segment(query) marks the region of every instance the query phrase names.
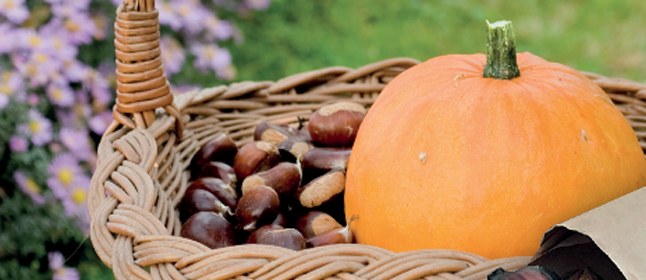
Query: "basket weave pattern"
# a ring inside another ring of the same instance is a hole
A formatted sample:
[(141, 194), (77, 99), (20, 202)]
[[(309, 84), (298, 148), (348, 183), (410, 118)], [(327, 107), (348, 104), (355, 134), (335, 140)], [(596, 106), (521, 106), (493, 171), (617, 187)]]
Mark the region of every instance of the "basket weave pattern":
[[(220, 133), (226, 133), (240, 145), (252, 140), (254, 126), (263, 121), (296, 125), (300, 116), (306, 118), (322, 106), (344, 100), (370, 106), (384, 87), (399, 73), (420, 62), (409, 58), (389, 59), (358, 68), (332, 67), (298, 74), (273, 82), (245, 82), (194, 91), (172, 97), (161, 68), (157, 14), (152, 1), (143, 4), (129, 0), (119, 8), (115, 25), (119, 85), (116, 105), (114, 109), (115, 122), (109, 128), (98, 147), (97, 169), (92, 178), (88, 206), (91, 217), (91, 239), (96, 252), (103, 262), (112, 268), (116, 279), (484, 279), (495, 268), (516, 269), (527, 264), (531, 257), (519, 257), (491, 260), (469, 253), (451, 250), (424, 250), (396, 253), (375, 247), (357, 244), (332, 245), (298, 251), (258, 244), (241, 245), (213, 250), (197, 242), (179, 237), (181, 227), (177, 206), (189, 184), (190, 173), (187, 169), (192, 157), (202, 145)], [(626, 80), (608, 78), (590, 73), (585, 73), (606, 91), (637, 132), (642, 148), (646, 148), (646, 85)]]

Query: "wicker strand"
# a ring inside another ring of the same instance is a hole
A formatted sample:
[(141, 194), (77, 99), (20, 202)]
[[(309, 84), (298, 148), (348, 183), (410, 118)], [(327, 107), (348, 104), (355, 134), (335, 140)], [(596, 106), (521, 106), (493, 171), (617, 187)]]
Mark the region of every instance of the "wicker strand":
[[(183, 128), (178, 108), (173, 103), (173, 96), (170, 90), (170, 86), (163, 71), (161, 60), (161, 52), (159, 38), (159, 29), (158, 12), (154, 7), (154, 0), (127, 0), (117, 8), (117, 15), (114, 26), (115, 34), (114, 42), (116, 58), (117, 98), (113, 113), (114, 121), (133, 129), (137, 127), (146, 128), (152, 125), (156, 120), (155, 108), (164, 108), (171, 116), (175, 117), (175, 127), (177, 134), (181, 139)], [(116, 129), (115, 122), (108, 129)], [(128, 115), (132, 115), (132, 120)]]

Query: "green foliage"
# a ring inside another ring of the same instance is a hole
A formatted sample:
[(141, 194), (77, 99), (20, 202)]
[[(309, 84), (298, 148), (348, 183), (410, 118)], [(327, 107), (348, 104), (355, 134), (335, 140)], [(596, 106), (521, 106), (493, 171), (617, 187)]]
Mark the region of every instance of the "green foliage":
[(50, 204), (43, 206), (35, 206), (27, 196), (16, 190), (13, 194), (3, 195), (0, 205), (0, 256), (0, 279), (51, 279), (51, 274), (47, 261), (47, 253), (53, 251), (60, 251), (65, 255), (78, 262), (80, 255), (72, 256), (76, 248), (84, 242), (84, 237), (72, 220), (65, 216), (61, 204)]
[[(0, 159), (4, 156), (10, 137), (15, 134), (16, 124), (26, 122), (27, 120), (26, 115), (22, 112), (28, 111), (28, 107), (24, 103), (20, 102), (16, 102), (15, 100), (11, 99), (9, 104), (2, 110), (0, 110)], [(0, 167), (4, 165), (4, 163), (0, 163)]]
[[(646, 2), (637, 0), (615, 1), (600, 0), (586, 1), (533, 0), (523, 1), (500, 0), (488, 1), (448, 0), (429, 1), (417, 0), (398, 1), (380, 0), (344, 1), (340, 0), (302, 1), (274, 0), (268, 10), (235, 20), (245, 37), (244, 44), (230, 48), (237, 71), (237, 80), (276, 80), (291, 74), (337, 65), (356, 67), (392, 57), (411, 57), (423, 61), (435, 56), (458, 53), (485, 53), (486, 21), (511, 20), (515, 27), (518, 52), (528, 51), (551, 61), (558, 62), (583, 71), (597, 72), (604, 75), (646, 81), (646, 36), (638, 36), (641, 26), (646, 26)], [(204, 78), (195, 81), (208, 86), (220, 83)]]

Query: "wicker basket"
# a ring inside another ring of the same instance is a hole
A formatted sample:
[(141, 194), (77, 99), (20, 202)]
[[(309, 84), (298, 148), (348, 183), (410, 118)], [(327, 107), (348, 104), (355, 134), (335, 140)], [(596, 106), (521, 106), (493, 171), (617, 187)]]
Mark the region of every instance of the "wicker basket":
[[(91, 237), (94, 248), (101, 260), (112, 269), (117, 279), (417, 279), (483, 279), (496, 268), (515, 269), (525, 265), (531, 260), (528, 256), (491, 260), (469, 253), (451, 250), (424, 250), (396, 253), (375, 247), (356, 244), (334, 245), (297, 251), (266, 245), (241, 245), (213, 250), (199, 243), (179, 236), (181, 226), (176, 207), (188, 186), (190, 173), (187, 169), (192, 157), (199, 148), (218, 133), (225, 132), (240, 145), (251, 140), (254, 126), (262, 121), (297, 125), (299, 117), (306, 117), (324, 105), (342, 100), (349, 100), (369, 107), (387, 83), (404, 70), (419, 63), (415, 59), (403, 58), (389, 59), (355, 69), (343, 67), (332, 67), (298, 74), (273, 82), (245, 82), (195, 91), (172, 97), (161, 67), (157, 13), (152, 0), (142, 1), (129, 0), (119, 7), (115, 24), (118, 86), (117, 101), (113, 111), (115, 119), (98, 146), (97, 169), (92, 178), (88, 205), (91, 217)], [(637, 132), (642, 148), (646, 147), (646, 85), (586, 73), (606, 91)]]

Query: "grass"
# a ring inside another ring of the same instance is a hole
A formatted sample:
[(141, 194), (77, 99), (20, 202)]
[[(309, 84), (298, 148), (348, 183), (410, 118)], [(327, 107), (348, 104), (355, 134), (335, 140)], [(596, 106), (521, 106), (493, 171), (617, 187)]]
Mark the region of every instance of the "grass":
[[(414, 0), (397, 1), (383, 0), (359, 0), (349, 1), (337, 0), (303, 1), (274, 0), (269, 9), (236, 20), (245, 37), (244, 43), (238, 46), (230, 45), (237, 71), (237, 80), (276, 80), (295, 73), (336, 65), (357, 67), (391, 57), (411, 57), (423, 61), (443, 54), (484, 52), (485, 21), (511, 20), (515, 26), (518, 52), (528, 51), (554, 62), (558, 62), (583, 71), (589, 71), (613, 77), (621, 77), (646, 83), (646, 16), (646, 1), (638, 0), (615, 1), (611, 0), (564, 1), (548, 0), (493, 0), (489, 1), (443, 0), (430, 1)], [(207, 86), (222, 83), (205, 76), (192, 75), (190, 80)]]

